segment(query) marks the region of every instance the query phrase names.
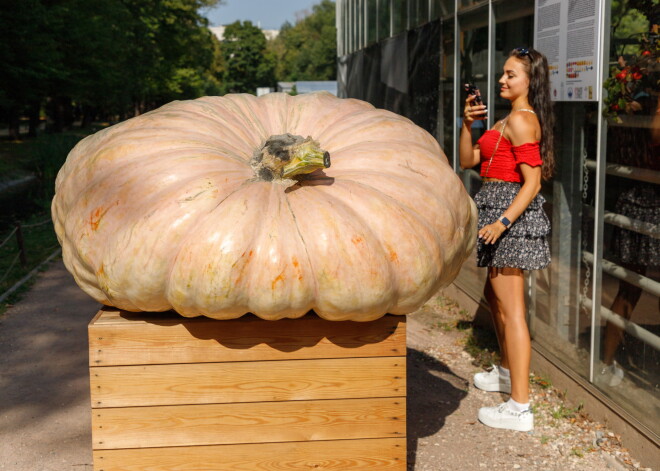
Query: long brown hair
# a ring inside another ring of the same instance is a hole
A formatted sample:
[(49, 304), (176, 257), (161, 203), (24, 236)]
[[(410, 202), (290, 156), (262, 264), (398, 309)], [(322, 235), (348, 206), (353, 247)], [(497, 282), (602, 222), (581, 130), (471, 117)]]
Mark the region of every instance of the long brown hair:
[(554, 149), (554, 121), (553, 104), (551, 100), (549, 73), (547, 58), (537, 50), (530, 48), (516, 48), (510, 52), (509, 57), (515, 57), (523, 63), (529, 79), (529, 86), (528, 99), (530, 104), (535, 111), (541, 127), (540, 153), (543, 161), (542, 170), (542, 176), (545, 181), (553, 176), (555, 166)]

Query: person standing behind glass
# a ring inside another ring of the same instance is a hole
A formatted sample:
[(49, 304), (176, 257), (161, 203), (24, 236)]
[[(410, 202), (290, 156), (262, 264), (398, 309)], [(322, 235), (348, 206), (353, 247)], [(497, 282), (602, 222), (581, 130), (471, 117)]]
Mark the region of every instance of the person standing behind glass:
[(484, 292), (489, 304), (501, 352), (501, 364), (487, 373), (477, 373), (474, 378), (474, 385), (482, 390), (511, 393), (510, 400), (496, 407), (482, 407), (478, 414), (479, 421), (491, 427), (523, 431), (533, 430), (534, 420), (529, 404), (529, 370), (531, 351), (524, 296), (524, 271), (544, 268), (551, 262), (547, 237), (550, 231), (550, 223), (542, 207), (544, 200), (540, 194), (541, 178), (550, 179), (554, 168), (553, 141), (553, 118), (547, 58), (532, 48), (517, 48), (511, 52), (504, 66), (504, 72), (499, 81), (501, 88), (500, 95), (511, 103), (511, 113), (480, 137), (476, 145), (472, 145), (471, 127), (475, 121), (486, 119), (486, 106), (474, 104), (475, 96), (471, 95), (466, 99), (459, 148), (461, 168), (469, 168), (481, 164), (482, 187), (474, 199), (479, 210), (477, 254), (477, 266), (489, 268)]

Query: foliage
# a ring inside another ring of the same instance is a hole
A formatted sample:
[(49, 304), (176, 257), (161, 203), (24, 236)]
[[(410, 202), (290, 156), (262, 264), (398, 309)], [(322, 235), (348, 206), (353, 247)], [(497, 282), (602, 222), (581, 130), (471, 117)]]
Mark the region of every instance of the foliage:
[(33, 125), (43, 107), (51, 121), (53, 130), (60, 131), (80, 117), (85, 125), (94, 117), (111, 117), (122, 118), (148, 110), (175, 99), (192, 98), (219, 91), (220, 54), (217, 42), (208, 29), (208, 21), (200, 13), (201, 9), (218, 4), (219, 0), (107, 0), (99, 3), (80, 0), (0, 0), (0, 56), (3, 66), (0, 70), (0, 119), (16, 129), (12, 137), (17, 138), (18, 118), (26, 112), (30, 112)]
[[(5, 241), (8, 235), (10, 240), (0, 248), (0, 295), (4, 294), (16, 283), (24, 277), (56, 250), (59, 246), (48, 211), (34, 215), (22, 223), (26, 224), (22, 230), (24, 244), (27, 260), (27, 264), (23, 267), (18, 258), (19, 250), (15, 240), (16, 234), (10, 235), (13, 228), (0, 232), (0, 242)], [(20, 297), (21, 291), (17, 291), (0, 305), (0, 315), (4, 310), (6, 305), (16, 301)]]
[(335, 3), (330, 0), (322, 0), (319, 4), (314, 5), (312, 13), (299, 21), (293, 26), (288, 23), (283, 25), (277, 38), (270, 42), (269, 49), (275, 57), (277, 63), (275, 74), (278, 81), (321, 80), (336, 80), (336, 46)]
[(222, 78), (222, 88), (224, 92), (238, 93), (242, 92), (255, 93), (257, 87), (270, 87), (274, 85), (275, 79), (274, 75), (275, 59), (272, 53), (266, 49), (266, 39), (262, 31), (249, 21), (242, 22), (236, 21), (225, 28), (223, 41), (221, 49), (224, 62), (226, 66)]
[(603, 83), (607, 93), (605, 115), (619, 120), (620, 113), (632, 114), (640, 112), (651, 115), (652, 110), (646, 109), (651, 103), (651, 96), (657, 92), (660, 81), (658, 72), (660, 68), (660, 38), (657, 24), (653, 24), (648, 18), (657, 17), (660, 8), (655, 0), (621, 0), (612, 2), (612, 49), (611, 54), (616, 60), (615, 65), (611, 67), (609, 78)]

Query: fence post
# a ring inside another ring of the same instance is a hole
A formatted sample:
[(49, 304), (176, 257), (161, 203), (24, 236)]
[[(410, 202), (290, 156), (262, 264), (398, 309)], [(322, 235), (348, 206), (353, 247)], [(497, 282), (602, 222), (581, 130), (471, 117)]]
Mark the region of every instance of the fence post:
[(20, 261), (23, 267), (26, 267), (28, 263), (27, 261), (27, 257), (23, 235), (22, 228), (20, 221), (16, 222), (16, 235), (19, 252)]

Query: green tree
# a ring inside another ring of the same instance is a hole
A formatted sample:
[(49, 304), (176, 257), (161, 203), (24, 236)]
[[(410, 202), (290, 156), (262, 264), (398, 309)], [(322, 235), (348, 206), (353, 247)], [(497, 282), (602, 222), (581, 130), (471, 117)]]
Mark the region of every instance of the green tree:
[(95, 116), (112, 116), (125, 117), (152, 109), (168, 101), (218, 93), (220, 86), (218, 75), (223, 71), (219, 45), (208, 29), (208, 21), (200, 14), (200, 10), (218, 4), (221, 0), (106, 0), (99, 2), (84, 0), (0, 0), (0, 106), (0, 119), (9, 123), (12, 136), (17, 138), (19, 117), (27, 113), (37, 122), (42, 105), (53, 124), (53, 130), (58, 131), (71, 124), (76, 116), (86, 123)]
[(130, 33), (133, 46), (129, 51), (128, 71), (131, 78), (132, 98), (135, 114), (148, 110), (174, 99), (193, 98), (201, 95), (208, 91), (217, 89), (218, 85), (213, 73), (218, 61), (216, 55), (219, 51), (208, 28), (208, 20), (199, 14), (199, 10), (217, 4), (219, 0), (156, 0), (148, 2), (141, 0), (121, 0), (134, 19)]
[(293, 26), (287, 23), (283, 25), (277, 38), (269, 43), (269, 48), (277, 60), (276, 76), (278, 80), (286, 81), (309, 80), (336, 80), (336, 48), (335, 3), (330, 0), (323, 0), (318, 4), (313, 6), (312, 13), (299, 21)]
[(242, 92), (255, 93), (257, 87), (270, 87), (274, 85), (275, 56), (266, 47), (267, 43), (263, 32), (249, 21), (242, 22), (237, 21), (225, 27), (224, 36), (221, 48), (225, 67), (222, 77), (222, 86), (224, 92), (238, 93)]
[(10, 137), (16, 140), (19, 136), (19, 118), (27, 112), (31, 119), (31, 134), (36, 131), (35, 121), (38, 120), (40, 104), (45, 95), (50, 81), (64, 72), (60, 62), (60, 53), (50, 35), (48, 8), (38, 0), (0, 0), (0, 65), (0, 117), (8, 125)]

